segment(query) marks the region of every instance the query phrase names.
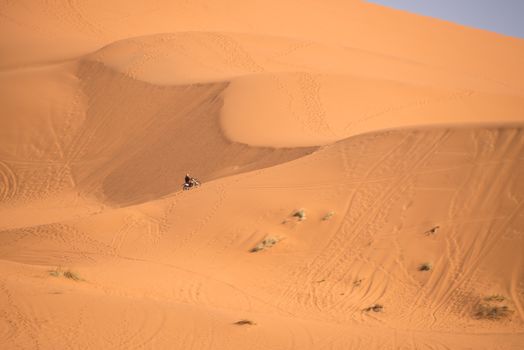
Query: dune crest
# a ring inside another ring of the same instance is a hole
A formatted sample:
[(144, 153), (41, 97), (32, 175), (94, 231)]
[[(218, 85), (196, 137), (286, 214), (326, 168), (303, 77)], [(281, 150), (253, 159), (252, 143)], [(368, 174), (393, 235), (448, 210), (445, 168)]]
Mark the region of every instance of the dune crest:
[(227, 137), (234, 141), (255, 146), (270, 147), (299, 147), (324, 145), (361, 133), (375, 130), (423, 125), (444, 125), (476, 122), (480, 124), (521, 122), (524, 108), (523, 89), (483, 77), (481, 72), (474, 73), (465, 65), (453, 69), (440, 67), (432, 63), (406, 60), (402, 58), (362, 49), (269, 35), (207, 32), (183, 32), (159, 34), (128, 39), (109, 44), (88, 57), (136, 79), (160, 85), (198, 84), (216, 82), (228, 82), (228, 88), (224, 90), (225, 105), (221, 113), (221, 124)]

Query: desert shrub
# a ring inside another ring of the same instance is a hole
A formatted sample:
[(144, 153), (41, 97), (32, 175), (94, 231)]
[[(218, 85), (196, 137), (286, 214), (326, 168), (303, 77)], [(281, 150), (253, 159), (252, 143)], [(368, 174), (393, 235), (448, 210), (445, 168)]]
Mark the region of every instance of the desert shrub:
[(474, 317), (478, 319), (498, 320), (510, 316), (513, 311), (506, 305), (500, 304), (508, 300), (503, 295), (496, 294), (485, 297), (479, 301), (474, 310)]
[(479, 319), (483, 319), (496, 320), (508, 317), (512, 312), (507, 305), (495, 305), (487, 303), (480, 303), (476, 308), (474, 313), (475, 317)]

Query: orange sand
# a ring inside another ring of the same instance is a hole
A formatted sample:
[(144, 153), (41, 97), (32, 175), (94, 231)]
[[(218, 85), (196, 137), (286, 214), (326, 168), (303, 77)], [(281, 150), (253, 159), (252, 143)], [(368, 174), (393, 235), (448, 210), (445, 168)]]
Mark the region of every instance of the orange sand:
[[(0, 0), (0, 349), (524, 349), (524, 41), (357, 1), (208, 1), (89, 1), (45, 2)], [(508, 313), (499, 319), (477, 318), (480, 305), (507, 306)], [(200, 189), (179, 191), (187, 170), (204, 182)], [(275, 245), (254, 253), (249, 251), (267, 237), (278, 240)], [(301, 208), (306, 214), (304, 221), (291, 215)], [(364, 310), (376, 304), (383, 305), (382, 311)], [(431, 265), (430, 271), (418, 270), (423, 262)], [(504, 296), (502, 301), (484, 299), (494, 295)], [(234, 325), (245, 318), (254, 324)], [(80, 281), (65, 277), (70, 270)]]

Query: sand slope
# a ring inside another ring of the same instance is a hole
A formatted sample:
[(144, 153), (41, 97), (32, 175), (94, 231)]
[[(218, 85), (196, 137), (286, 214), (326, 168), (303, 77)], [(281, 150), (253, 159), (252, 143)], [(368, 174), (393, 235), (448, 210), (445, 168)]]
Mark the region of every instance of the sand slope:
[[(521, 129), (402, 131), (368, 135), (338, 143), (312, 155), (281, 166), (215, 181), (193, 192), (179, 193), (162, 200), (64, 222), (3, 231), (1, 245), (4, 291), (8, 297), (4, 325), (7, 344), (30, 346), (36, 339), (45, 348), (57, 343), (56, 337), (66, 331), (72, 338), (59, 343), (83, 347), (156, 347), (165, 348), (240, 347), (244, 344), (274, 348), (317, 348), (372, 347), (383, 348), (444, 346), (450, 348), (517, 348), (522, 342), (522, 256), (522, 203), (524, 192), (518, 173), (524, 158), (524, 139)], [(479, 300), (493, 294), (505, 295), (514, 312), (509, 320), (485, 321), (473, 318)], [(47, 270), (58, 266), (74, 269), (85, 281), (74, 282), (48, 275)], [(268, 234), (283, 239), (269, 250), (250, 254), (249, 250)], [(305, 207), (308, 219), (299, 222), (289, 217), (293, 209)], [(243, 329), (230, 324), (244, 317), (258, 323)], [(386, 311), (378, 314), (361, 310), (375, 303), (382, 303)], [(419, 263), (430, 262), (435, 266), (431, 272), (418, 271)], [(441, 229), (432, 236), (424, 233), (438, 224)], [(329, 221), (320, 220), (330, 210), (336, 212)], [(327, 171), (315, 171), (322, 165)]]
[[(389, 9), (359, 1), (214, 2), (158, 1), (142, 4), (124, 1), (0, 2), (0, 186), (0, 344), (7, 349), (519, 349), (524, 345), (524, 130), (524, 41)], [(482, 305), (507, 307), (507, 315), (496, 320), (477, 317)], [(179, 190), (187, 170), (203, 181), (203, 187), (187, 192)], [(249, 251), (267, 237), (278, 243), (259, 252)], [(292, 216), (299, 208), (305, 210), (305, 221)], [(242, 319), (253, 321), (251, 325), (233, 324)], [(381, 312), (365, 309), (381, 304)], [(419, 270), (427, 262), (430, 271)]]

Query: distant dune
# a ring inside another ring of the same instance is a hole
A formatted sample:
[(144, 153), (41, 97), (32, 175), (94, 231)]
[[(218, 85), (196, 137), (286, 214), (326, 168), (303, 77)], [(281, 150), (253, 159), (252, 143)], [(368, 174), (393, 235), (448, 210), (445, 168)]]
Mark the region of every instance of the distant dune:
[[(0, 293), (0, 349), (522, 349), (524, 343), (524, 41), (358, 1), (156, 1), (139, 4), (122, 1), (21, 2), (0, 1)], [(182, 192), (183, 177), (188, 171), (203, 183), (198, 188)]]

